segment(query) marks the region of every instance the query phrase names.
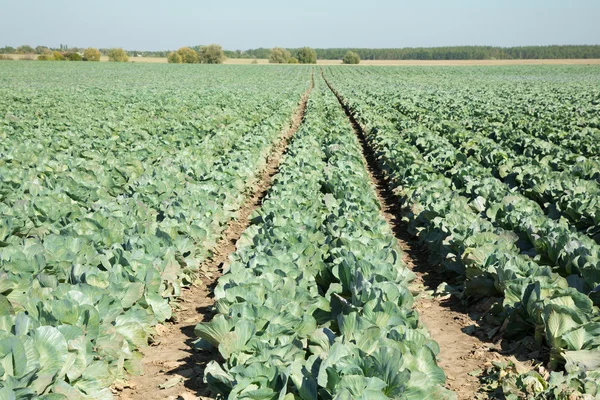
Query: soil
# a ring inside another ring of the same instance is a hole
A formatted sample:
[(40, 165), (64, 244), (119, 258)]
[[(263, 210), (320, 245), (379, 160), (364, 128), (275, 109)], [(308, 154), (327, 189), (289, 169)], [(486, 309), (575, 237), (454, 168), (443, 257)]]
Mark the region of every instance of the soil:
[(479, 319), (492, 307), (494, 298), (487, 300), (468, 308), (457, 299), (448, 295), (435, 297), (431, 295), (442, 282), (451, 282), (457, 277), (448, 275), (437, 266), (432, 265), (428, 259), (428, 253), (418, 241), (408, 232), (408, 228), (402, 220), (401, 202), (391, 190), (376, 160), (375, 154), (365, 138), (363, 127), (358, 123), (331, 85), (326, 81), (327, 85), (337, 97), (347, 116), (362, 146), (364, 162), (381, 206), (381, 214), (391, 227), (402, 250), (404, 264), (415, 273), (416, 277), (410, 289), (415, 296), (415, 308), (419, 313), (421, 322), (427, 329), (434, 340), (439, 344), (438, 365), (445, 371), (447, 378), (446, 387), (455, 392), (460, 400), (475, 399), (480, 388), (478, 373), (490, 367), (493, 361), (507, 361), (506, 356), (502, 354), (502, 343), (499, 337), (486, 338), (489, 331), (495, 332), (494, 327), (484, 325)]
[(212, 307), (214, 303), (212, 291), (221, 272), (222, 264), (236, 248), (236, 243), (249, 224), (249, 215), (260, 206), (278, 169), (290, 141), (303, 121), (309, 96), (314, 84), (314, 79), (309, 88), (304, 94), (288, 128), (283, 131), (278, 141), (274, 144), (266, 161), (266, 165), (259, 175), (259, 180), (251, 185), (252, 191), (238, 212), (238, 217), (230, 222), (222, 238), (213, 250), (213, 257), (199, 269), (204, 272), (195, 286), (183, 290), (182, 295), (175, 306), (175, 315), (172, 322), (156, 327), (157, 334), (153, 339), (153, 345), (143, 350), (143, 360), (144, 374), (114, 385), (113, 392), (122, 400), (181, 399), (185, 400), (196, 399), (209, 399), (209, 393), (203, 381), (204, 369), (211, 360), (221, 360), (218, 351), (208, 352), (195, 352), (191, 346), (195, 340), (194, 329), (199, 322), (210, 321), (214, 314)]

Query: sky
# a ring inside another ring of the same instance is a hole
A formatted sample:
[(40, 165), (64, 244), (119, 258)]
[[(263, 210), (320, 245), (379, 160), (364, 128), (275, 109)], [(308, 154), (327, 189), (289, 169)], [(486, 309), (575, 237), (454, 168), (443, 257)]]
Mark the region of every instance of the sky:
[(230, 50), (280, 46), (291, 48), (305, 46), (320, 48), (333, 47), (369, 47), (373, 48), (470, 45), (510, 46), (564, 44), (600, 44), (600, 0), (362, 0), (303, 0), (290, 2), (282, 0), (225, 0), (215, 1), (193, 0), (0, 0), (0, 47), (22, 45), (58, 47), (61, 43), (76, 47), (122, 47), (128, 50), (165, 50), (194, 45), (217, 43)]

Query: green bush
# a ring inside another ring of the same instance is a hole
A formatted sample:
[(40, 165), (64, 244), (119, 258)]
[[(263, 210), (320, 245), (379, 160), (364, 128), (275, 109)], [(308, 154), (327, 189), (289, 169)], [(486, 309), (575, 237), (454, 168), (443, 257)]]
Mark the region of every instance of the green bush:
[(172, 63), (179, 64), (183, 62), (181, 55), (178, 52), (174, 51), (173, 50), (167, 57), (167, 59), (168, 63)]
[(306, 47), (299, 49), (297, 56), (299, 63), (304, 64), (316, 64), (317, 59), (317, 55), (315, 50), (311, 48), (307, 47)]
[(290, 57), (288, 60), (288, 64), (297, 64), (299, 63), (298, 59), (294, 57)]
[(37, 60), (42, 61), (60, 61), (65, 60), (65, 58), (61, 52), (57, 51), (47, 51), (37, 57)]
[(182, 63), (198, 63), (200, 62), (200, 58), (197, 52), (194, 50), (188, 47), (183, 47), (178, 50), (177, 49), (177, 54), (181, 57)]
[(356, 53), (351, 51), (348, 51), (344, 56), (342, 62), (343, 60), (343, 64), (359, 64), (360, 62), (360, 58), (359, 54)]
[(74, 52), (72, 53), (67, 53), (64, 55), (67, 60), (70, 61), (82, 61), (82, 58), (78, 53)]
[(91, 61), (96, 62), (100, 61), (101, 55), (100, 51), (98, 49), (92, 48), (87, 48), (84, 52), (84, 60), (87, 61)]
[(127, 62), (129, 61), (129, 57), (125, 51), (121, 48), (114, 48), (110, 50), (109, 49), (108, 55), (109, 61), (112, 62)]
[(225, 59), (225, 55), (221, 46), (216, 44), (205, 46), (200, 47), (200, 59), (201, 63), (208, 64), (222, 64)]
[(292, 58), (290, 52), (283, 48), (279, 47), (274, 47), (276, 48), (271, 49), (268, 59), (269, 59), (269, 63), (279, 63), (281, 64), (288, 63), (291, 58)]

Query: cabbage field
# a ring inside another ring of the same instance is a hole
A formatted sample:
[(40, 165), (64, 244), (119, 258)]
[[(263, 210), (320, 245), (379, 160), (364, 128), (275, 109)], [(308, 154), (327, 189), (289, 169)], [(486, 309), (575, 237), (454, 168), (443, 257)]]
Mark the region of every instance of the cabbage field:
[(442, 72), (432, 69), (327, 69), (325, 77), (362, 126), (367, 140), (378, 155), (378, 162), (406, 211), (404, 216), (413, 232), (428, 247), (432, 264), (440, 264), (463, 277), (462, 297), (468, 299), (495, 296), (503, 297), (501, 316), (506, 319), (505, 337), (521, 338), (532, 335), (537, 345), (546, 349), (548, 366), (553, 372), (548, 381), (532, 371), (521, 380), (532, 398), (561, 398), (582, 393), (600, 398), (600, 230), (600, 70), (588, 68), (515, 68), (448, 69)]
[[(467, 306), (488, 299), (500, 299), (494, 310), (497, 329), (506, 340), (528, 340), (548, 372), (518, 370), (498, 384), (504, 395), (537, 399), (600, 398), (600, 68), (584, 66), (441, 67), (355, 67), (172, 65), (0, 62), (0, 399), (113, 399), (115, 383), (143, 373), (143, 351), (156, 334), (155, 326), (177, 319), (177, 298), (197, 280), (229, 226), (259, 185), (274, 148), (298, 111), (304, 116), (277, 168), (273, 181), (227, 259), (213, 290), (215, 316), (196, 325), (194, 349), (213, 356), (201, 377), (215, 399), (456, 399), (436, 358), (444, 352), (415, 311), (414, 277), (391, 226), (384, 217), (376, 183), (392, 192), (407, 231), (426, 248), (432, 270), (441, 266), (455, 280), (454, 296)], [(308, 92), (306, 109), (301, 100)]]
[(154, 66), (138, 69), (129, 66), (51, 65), (20, 63), (16, 65), (1, 65), (0, 108), (2, 115), (0, 125), (0, 197), (0, 399), (23, 399), (45, 394), (47, 399), (112, 398), (108, 387), (118, 378), (141, 370), (139, 347), (146, 346), (153, 325), (171, 318), (169, 300), (179, 295), (182, 285), (188, 285), (251, 188), (273, 142), (280, 134), (310, 83), (310, 69), (274, 68), (267, 74), (249, 68), (202, 69), (202, 74), (188, 68), (167, 69)]

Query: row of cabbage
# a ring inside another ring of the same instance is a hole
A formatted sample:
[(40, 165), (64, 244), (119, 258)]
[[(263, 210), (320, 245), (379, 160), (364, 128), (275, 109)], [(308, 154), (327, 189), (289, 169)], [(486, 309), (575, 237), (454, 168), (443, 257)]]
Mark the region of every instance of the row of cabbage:
[(555, 271), (570, 279), (570, 284), (593, 299), (596, 305), (600, 304), (600, 245), (589, 238), (571, 230), (568, 224), (563, 221), (555, 221), (548, 218), (538, 204), (512, 191), (504, 184), (493, 176), (490, 171), (457, 151), (445, 138), (435, 134), (425, 128), (400, 129), (400, 134), (405, 143), (416, 147), (427, 161), (439, 172), (451, 179), (454, 190), (473, 201), (477, 211), (484, 213), (486, 218), (504, 229), (517, 233), (520, 239), (518, 243), (521, 251), (535, 258), (539, 264), (552, 266)]
[(491, 169), (492, 174), (523, 195), (538, 203), (549, 217), (556, 219), (563, 217), (578, 230), (593, 238), (600, 244), (600, 186), (597, 182), (576, 177), (565, 171), (556, 171), (544, 163), (532, 162), (530, 158), (517, 154), (510, 149), (503, 147), (496, 142), (482, 135), (456, 127), (440, 124), (439, 128), (431, 128), (436, 132), (450, 141), (459, 151), (480, 164)]
[(195, 280), (200, 265), (211, 256), (211, 250), (239, 208), (264, 164), (271, 145), (285, 129), (310, 83), (310, 69), (277, 68), (259, 72), (234, 68), (218, 70), (164, 69), (158, 66), (117, 66), (101, 64), (74, 69), (56, 66), (1, 65), (11, 82), (0, 88), (0, 323), (0, 398), (111, 399), (110, 385), (127, 373), (141, 373), (140, 348), (146, 346), (154, 324), (171, 318), (170, 300), (179, 296), (181, 287)]
[(541, 162), (514, 151), (508, 146), (504, 146), (484, 135), (470, 130), (437, 114), (432, 115), (422, 110), (415, 112), (407, 104), (396, 106), (402, 118), (402, 126), (406, 128), (424, 126), (446, 139), (462, 153), (484, 166), (490, 168), (494, 176), (498, 178), (525, 196), (537, 202), (550, 217), (556, 219), (564, 217), (579, 230), (600, 242), (600, 184), (594, 180), (587, 180), (583, 175), (573, 174), (576, 168), (582, 170), (586, 168), (578, 164), (570, 171), (556, 171), (545, 161)]
[[(550, 349), (550, 365), (553, 370), (563, 366), (567, 374), (553, 373), (549, 383), (537, 376), (538, 389), (564, 394), (581, 393), (600, 395), (597, 380), (600, 376), (600, 314), (592, 299), (595, 295), (580, 280), (592, 279), (597, 284), (597, 274), (592, 265), (586, 265), (581, 274), (564, 277), (581, 259), (571, 248), (557, 246), (552, 252), (545, 246), (557, 236), (549, 231), (550, 237), (534, 230), (554, 222), (546, 219), (537, 206), (509, 192), (488, 171), (455, 151), (444, 139), (423, 128), (399, 129), (400, 117), (393, 107), (371, 106), (369, 88), (378, 85), (369, 77), (349, 80), (340, 70), (327, 69), (326, 77), (364, 128), (368, 142), (376, 151), (380, 165), (407, 210), (405, 217), (413, 230), (428, 247), (433, 260), (464, 276), (464, 297), (504, 296), (504, 315), (509, 321), (505, 335), (519, 338), (533, 334), (538, 344), (545, 343)], [(569, 267), (557, 268), (525, 253), (521, 250), (523, 238), (529, 238), (558, 263), (565, 262)], [(526, 235), (519, 236), (512, 230), (522, 226)], [(569, 233), (566, 226), (556, 222), (554, 227), (565, 228), (565, 234)]]
[[(555, 168), (564, 168), (582, 160), (588, 159), (598, 165), (600, 150), (600, 128), (583, 127), (573, 124), (574, 120), (567, 116), (574, 110), (581, 113), (584, 119), (588, 121), (600, 111), (598, 100), (589, 88), (582, 88), (579, 82), (565, 82), (562, 97), (552, 98), (552, 92), (556, 91), (559, 84), (553, 83), (549, 86), (537, 83), (526, 85), (524, 91), (530, 91), (524, 98), (519, 98), (515, 88), (510, 85), (507, 94), (499, 96), (499, 91), (508, 90), (497, 83), (491, 87), (487, 86), (472, 98), (468, 93), (445, 97), (426, 97), (414, 105), (442, 115), (451, 113), (451, 119), (466, 125), (472, 131), (494, 133), (498, 141), (502, 141), (528, 156), (536, 158), (552, 155), (556, 160)], [(469, 97), (473, 106), (457, 108), (457, 104), (465, 96)], [(557, 123), (546, 116), (557, 116), (561, 122)], [(547, 114), (535, 111), (547, 108)], [(594, 85), (594, 81), (589, 81), (589, 85)], [(578, 94), (584, 95), (577, 99)]]
[[(513, 140), (524, 140), (534, 147), (539, 145), (541, 150), (546, 149), (557, 152), (565, 156), (580, 155), (598, 160), (600, 153), (600, 98), (595, 88), (598, 84), (598, 69), (593, 66), (531, 66), (488, 69), (476, 67), (465, 73), (458, 71), (452, 76), (430, 72), (438, 75), (440, 80), (449, 83), (451, 93), (435, 93), (431, 91), (416, 104), (451, 115), (456, 121), (467, 122), (472, 129), (509, 128), (501, 130), (511, 136)], [(465, 108), (462, 102), (467, 97), (471, 105)]]
[(273, 185), (261, 207), (252, 217), (252, 224), (243, 234), (215, 291), (217, 314), (211, 322), (198, 324), (199, 348), (216, 347), (225, 362), (212, 361), (206, 368), (205, 379), (214, 393), (232, 399), (389, 399), (453, 398), (453, 394), (442, 388), (446, 377), (434, 360), (439, 348), (419, 324), (417, 314), (412, 308), (413, 297), (407, 287), (413, 275), (402, 262), (401, 252), (390, 228), (380, 214), (379, 204), (362, 159), (360, 145), (339, 103), (319, 78), (310, 98), (304, 122), (295, 136)]
[[(560, 71), (555, 67), (538, 67), (470, 68), (466, 70), (448, 69), (442, 71), (429, 68), (416, 68), (411, 72), (388, 69), (364, 71), (364, 73), (381, 83), (370, 88), (373, 103), (378, 102), (378, 95), (386, 96), (387, 104), (393, 105), (403, 112), (417, 113), (423, 122), (452, 122), (471, 132), (482, 134), (515, 151), (548, 166), (557, 171), (565, 171), (579, 177), (600, 181), (600, 132), (597, 127), (591, 131), (580, 126), (593, 125), (600, 110), (600, 100), (593, 88), (598, 85), (598, 70), (593, 68), (572, 66)], [(546, 107), (565, 124), (555, 127), (538, 113), (518, 112), (523, 107), (537, 108)], [(563, 141), (554, 142), (540, 133), (558, 130), (568, 145)], [(556, 75), (563, 72), (560, 82), (556, 82)], [(348, 78), (360, 73), (349, 71)], [(393, 94), (384, 92), (394, 86)], [(581, 114), (577, 119), (573, 113)], [(534, 130), (540, 131), (535, 136)], [(554, 107), (548, 106), (549, 101)]]
[[(401, 126), (406, 128), (424, 126), (445, 137), (463, 153), (485, 166), (491, 168), (494, 175), (529, 198), (539, 203), (543, 208), (545, 213), (555, 220), (561, 217), (568, 219), (571, 225), (600, 243), (600, 185), (594, 178), (600, 179), (600, 164), (593, 166), (591, 160), (575, 162), (569, 170), (556, 170), (552, 165), (561, 159), (532, 150), (532, 154), (542, 154), (535, 160), (513, 150), (511, 145), (499, 143), (482, 133), (468, 129), (467, 124), (461, 124), (454, 121), (456, 113), (445, 114), (436, 110), (432, 111), (413, 104), (416, 100), (405, 94), (398, 96), (398, 92), (405, 93), (410, 91), (403, 88), (390, 94), (385, 88), (390, 85), (375, 86), (367, 89), (369, 93), (368, 105), (389, 110), (392, 106), (397, 112), (395, 118)], [(512, 132), (512, 136), (520, 136), (511, 128), (504, 127), (493, 131), (492, 137), (497, 140), (499, 131)], [(417, 95), (419, 89), (411, 88), (413, 97)], [(443, 98), (444, 93), (438, 95)], [(420, 98), (421, 103), (426, 101)]]

